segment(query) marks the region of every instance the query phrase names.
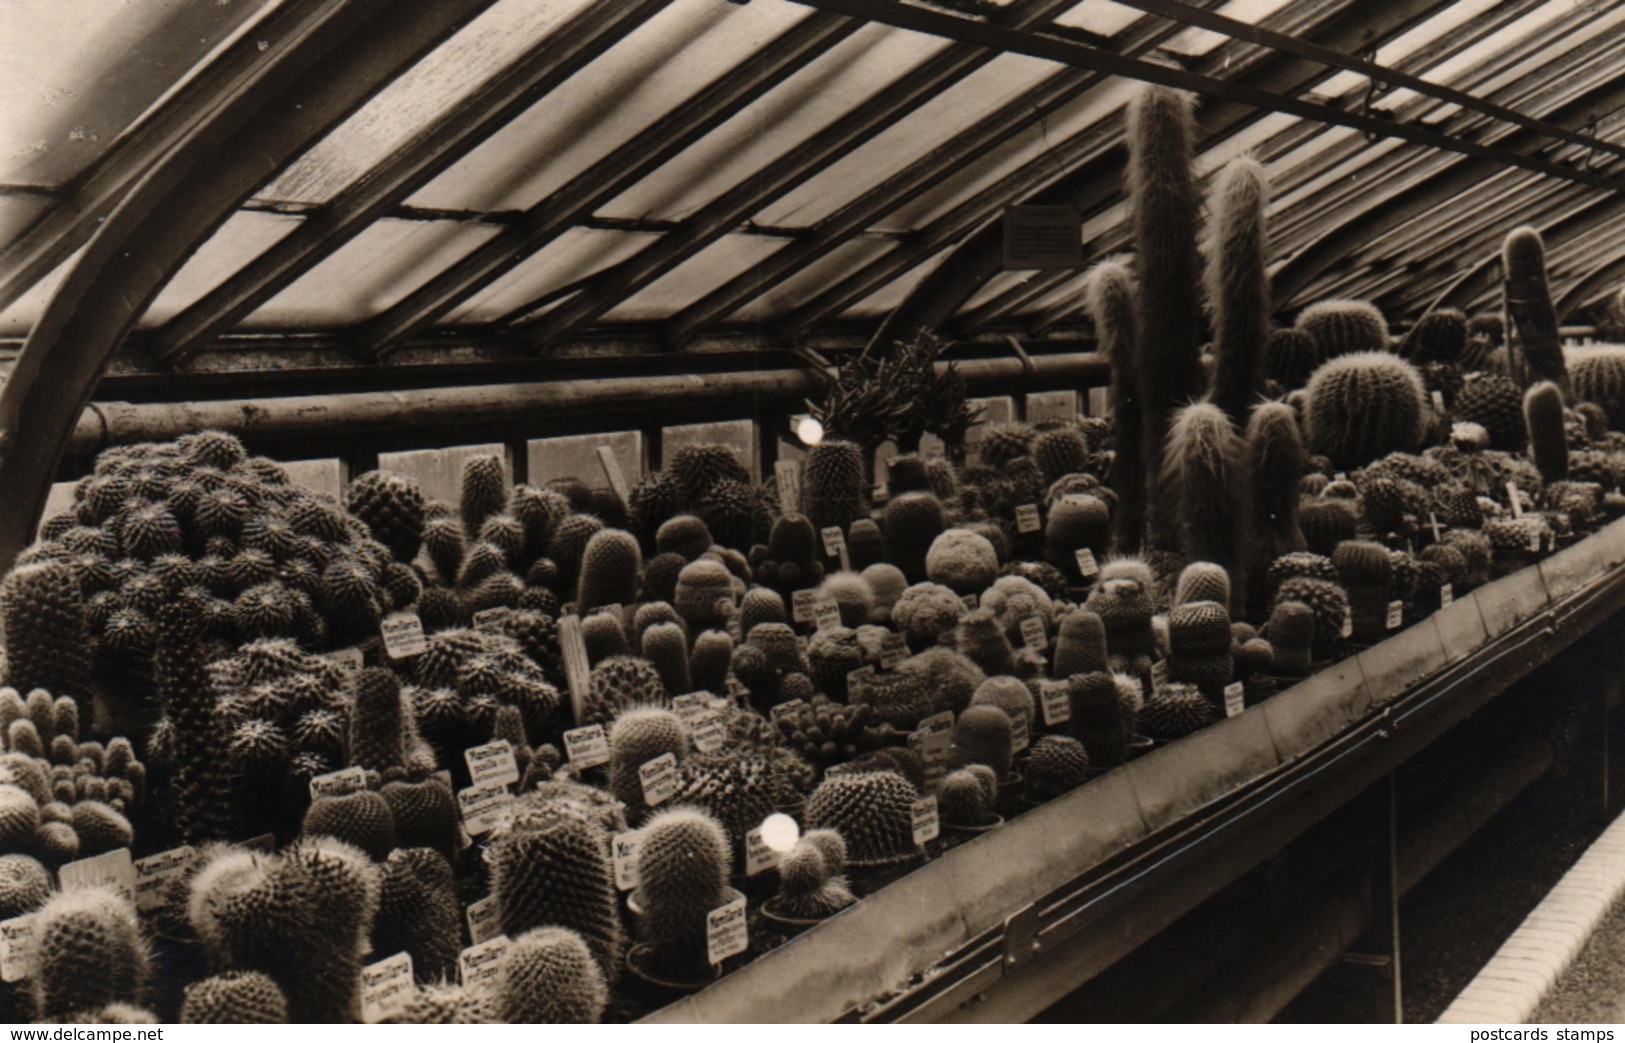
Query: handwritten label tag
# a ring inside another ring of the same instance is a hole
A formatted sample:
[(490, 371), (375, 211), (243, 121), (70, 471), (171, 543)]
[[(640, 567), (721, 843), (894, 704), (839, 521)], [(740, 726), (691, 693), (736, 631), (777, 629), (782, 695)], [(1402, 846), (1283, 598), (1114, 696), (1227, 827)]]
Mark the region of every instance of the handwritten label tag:
[(838, 604), (832, 600), (826, 600), (818, 603), (815, 608), (815, 620), (817, 629), (821, 631), (840, 626), (841, 622), (840, 612)]
[(792, 592), (792, 618), (795, 623), (807, 623), (814, 620), (816, 596), (812, 589), (803, 589)]
[(746, 857), (747, 876), (754, 876), (764, 871), (777, 867), (782, 860), (782, 853), (767, 845), (762, 837), (762, 831), (759, 827), (747, 832)]
[(1042, 527), (1038, 507), (1034, 504), (1024, 504), (1016, 508), (1015, 514), (1018, 532), (1025, 534), (1039, 531)]
[(680, 787), (680, 779), (675, 754), (670, 751), (640, 765), (639, 772), (645, 803), (652, 807), (658, 805), (675, 796)]
[(846, 546), (845, 536), (839, 525), (821, 528), (821, 537), (826, 557), (839, 557)]
[(1342, 624), (1340, 632), (1340, 637), (1346, 639), (1352, 636), (1353, 632), (1353, 625), (1351, 608), (1345, 606)]
[(796, 718), (807, 705), (804, 699), (797, 698), (773, 706), (770, 711), (773, 722), (778, 725), (783, 720)]
[(1244, 696), (1244, 683), (1237, 681), (1225, 686), (1223, 693), (1226, 718), (1233, 717), (1242, 713), (1245, 709)]
[(712, 753), (721, 749), (727, 744), (728, 734), (721, 715), (714, 711), (708, 711), (691, 730), (691, 739), (696, 749), (703, 753)]
[(106, 886), (111, 888), (130, 901), (135, 901), (137, 880), (130, 850), (125, 847), (92, 857), (65, 864), (58, 871), (59, 881), (63, 892), (83, 890)]
[(1068, 689), (1065, 683), (1052, 683), (1041, 686), (1041, 703), (1044, 722), (1047, 726), (1056, 726), (1070, 721), (1070, 702)]
[(1432, 532), (1434, 542), (1439, 542), (1442, 540), (1441, 531), (1441, 527), (1435, 512), (1430, 510), (1428, 513), (1430, 528)]
[(1521, 518), (1525, 515), (1519, 490), (1516, 482), (1509, 480), (1505, 485), (1514, 518)]
[(1453, 590), (1453, 584), (1447, 583), (1439, 587), (1441, 608), (1453, 604), (1454, 599)]
[(1446, 411), (1446, 407), (1442, 391), (1435, 389), (1431, 391), (1432, 404), (1436, 413), (1443, 415)]
[(170, 881), (183, 874), (190, 866), (195, 856), (195, 849), (190, 846), (183, 846), (137, 860), (133, 864), (136, 881), (136, 906), (142, 912), (162, 908), (166, 903), (165, 892)]
[(520, 775), (512, 747), (508, 740), (499, 738), (482, 745), (465, 749), (464, 756), (470, 773), (471, 781), (476, 785), (495, 783), (506, 785), (519, 782)]
[(1030, 742), (1030, 728), (1029, 715), (1023, 711), (1011, 715), (1012, 751), (1019, 753), (1027, 748)]
[(462, 950), (459, 957), (459, 965), (462, 984), (468, 989), (491, 991), (495, 989), (504, 957), (511, 943), (505, 935), (501, 935)]
[(324, 659), (332, 663), (342, 671), (346, 673), (354, 673), (363, 668), (365, 662), (364, 655), (358, 647), (349, 647), (322, 654)]
[(464, 827), (471, 836), (479, 836), (489, 832), (497, 824), (506, 808), (515, 800), (504, 783), (490, 782), (472, 786), (458, 791), (457, 796)]
[(367, 789), (367, 777), (365, 769), (358, 766), (354, 766), (314, 777), (310, 780), (309, 788), (312, 799), (320, 797), (337, 797)]
[(492, 895), (470, 904), (466, 916), (472, 942), (477, 945), (502, 934), (500, 905), (496, 896)]
[(1083, 579), (1091, 579), (1099, 575), (1099, 565), (1091, 548), (1085, 547), (1075, 550), (1075, 557), (1080, 575)]
[(937, 798), (933, 795), (927, 795), (915, 801), (912, 806), (911, 811), (913, 838), (916, 846), (920, 846), (937, 838), (940, 833), (940, 823)]
[(364, 967), (361, 974), (362, 996), (362, 1019), (364, 1023), (377, 1024), (398, 1013), (406, 1007), (414, 992), (413, 969), (410, 953), (402, 952), (376, 963)]
[(501, 630), (505, 622), (512, 614), (512, 609), (505, 606), (496, 606), (475, 613), (472, 618), (475, 629), (491, 632), (497, 632)]
[(612, 448), (606, 444), (597, 448), (596, 453), (605, 476), (616, 496), (624, 504), (628, 503), (630, 492), (629, 486), (618, 460)]
[(1049, 643), (1046, 630), (1042, 620), (1035, 616), (1030, 616), (1023, 620), (1020, 627), (1025, 647), (1037, 651), (1042, 651), (1048, 647)]
[(910, 654), (904, 633), (886, 633), (881, 642), (880, 664), (883, 669), (889, 670), (894, 669), (909, 658)]
[(685, 724), (692, 726), (709, 712), (711, 708), (710, 693), (700, 691), (677, 696), (672, 699), (673, 710)]
[(31, 976), (33, 972), (34, 952), (33, 914), (27, 914), (0, 922), (0, 980), (9, 983), (21, 981)]
[(797, 461), (779, 461), (774, 464), (774, 469), (781, 513), (799, 513), (801, 509), (801, 464)]
[(923, 734), (946, 734), (951, 732), (955, 722), (955, 714), (950, 710), (946, 710), (921, 719), (916, 730)]
[(1403, 617), (1403, 600), (1393, 600), (1388, 603), (1386, 622), (1386, 629), (1391, 630), (1397, 629), (1402, 625)]
[(611, 753), (606, 735), (601, 724), (594, 724), (563, 732), (568, 761), (579, 771), (607, 763), (611, 760)]
[(612, 839), (612, 858), (617, 889), (624, 891), (629, 891), (637, 887), (640, 882), (638, 867), (638, 857), (642, 834), (636, 831), (617, 833)]
[(426, 638), (421, 620), (415, 612), (402, 612), (390, 615), (380, 623), (380, 632), (387, 655), (394, 660), (408, 658), (422, 654), (427, 649)]
[(745, 897), (740, 897), (709, 912), (707, 918), (708, 961), (713, 965), (719, 964), (730, 957), (748, 949), (748, 938)]
[(924, 773), (928, 788), (933, 785), (946, 775), (947, 767), (952, 741), (951, 732), (939, 732), (927, 733), (915, 732), (910, 735), (910, 744), (920, 756), (925, 769)]
[(975, 593), (970, 593), (962, 596), (961, 600), (967, 610), (975, 610), (979, 605), (979, 596)]

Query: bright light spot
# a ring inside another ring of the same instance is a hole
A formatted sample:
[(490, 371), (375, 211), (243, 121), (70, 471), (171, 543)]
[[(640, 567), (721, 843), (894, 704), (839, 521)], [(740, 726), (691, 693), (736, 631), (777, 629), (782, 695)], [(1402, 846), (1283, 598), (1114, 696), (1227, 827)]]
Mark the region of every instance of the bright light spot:
[(813, 417), (807, 416), (798, 420), (796, 428), (797, 437), (806, 445), (811, 446), (821, 442), (825, 433), (822, 424)]
[(791, 816), (781, 813), (773, 813), (763, 820), (761, 827), (761, 836), (764, 844), (773, 851), (783, 853), (790, 851), (799, 840), (800, 834), (798, 824)]

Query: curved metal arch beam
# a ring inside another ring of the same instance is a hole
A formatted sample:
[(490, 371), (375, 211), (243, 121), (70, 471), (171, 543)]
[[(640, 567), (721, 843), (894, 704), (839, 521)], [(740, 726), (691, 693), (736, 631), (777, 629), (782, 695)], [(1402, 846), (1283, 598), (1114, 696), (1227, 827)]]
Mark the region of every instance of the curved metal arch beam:
[(31, 536), (45, 502), (62, 451), (108, 362), (156, 295), (182, 265), (257, 187), (313, 144), (411, 64), (494, 0), (291, 0), (306, 15), (299, 32), (270, 42), (259, 75), (197, 123), (107, 216), (28, 337), (0, 397), (0, 545), (0, 571), (6, 569)]

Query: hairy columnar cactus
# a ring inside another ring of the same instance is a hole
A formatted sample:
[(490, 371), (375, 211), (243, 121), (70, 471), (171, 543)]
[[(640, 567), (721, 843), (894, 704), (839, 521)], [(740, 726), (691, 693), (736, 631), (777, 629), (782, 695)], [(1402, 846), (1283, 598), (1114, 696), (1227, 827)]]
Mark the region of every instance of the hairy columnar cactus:
[(133, 904), (109, 888), (62, 893), (49, 900), (34, 917), (35, 969), (34, 980), (39, 1017), (52, 1021), (64, 1021), (72, 1012), (94, 1009), (113, 1003), (140, 1004), (150, 973), (150, 954)]
[(1220, 172), (1210, 194), (1210, 231), (1206, 262), (1208, 299), (1213, 312), (1215, 368), (1212, 399), (1240, 430), (1260, 392), (1262, 356), (1269, 329), (1271, 302), (1267, 268), (1266, 210), (1270, 186), (1262, 166), (1248, 157), (1230, 161)]
[(1164, 484), (1173, 494), (1181, 546), (1186, 559), (1213, 562), (1223, 567), (1232, 580), (1231, 602), (1235, 607), (1245, 605), (1245, 577), (1243, 556), (1249, 535), (1250, 485), (1247, 446), (1220, 409), (1213, 404), (1201, 403), (1181, 409), (1176, 415), (1163, 462)]
[(1538, 230), (1525, 226), (1513, 230), (1506, 238), (1503, 248), (1504, 293), (1507, 313), (1517, 338), (1509, 349), (1513, 378), (1525, 386), (1537, 381), (1550, 381), (1563, 390), (1569, 385), (1559, 332), (1558, 321), (1547, 278), (1544, 246)]
[(1568, 476), (1568, 447), (1565, 426), (1563, 394), (1559, 386), (1551, 381), (1543, 381), (1530, 387), (1524, 396), (1523, 409), (1529, 436), (1529, 452), (1545, 483), (1564, 481)]
[(1118, 506), (1112, 522), (1116, 544), (1123, 552), (1137, 552), (1143, 539), (1146, 517), (1147, 478), (1142, 430), (1145, 423), (1138, 377), (1135, 289), (1127, 266), (1115, 258), (1096, 265), (1087, 280), (1088, 310), (1093, 319), (1100, 353), (1109, 360), (1111, 376), (1109, 394), (1115, 438), (1115, 453), (1109, 477), (1111, 487), (1118, 497)]
[[(1266, 403), (1256, 407), (1248, 423), (1246, 435), (1252, 482), (1252, 538), (1246, 543), (1251, 556), (1247, 568), (1248, 587), (1255, 602), (1263, 595), (1262, 577), (1270, 564), (1281, 555), (1306, 550), (1307, 542), (1299, 524), (1299, 484), (1304, 471), (1305, 453), (1294, 409), (1282, 403)], [(1262, 603), (1255, 603), (1247, 614), (1251, 618), (1262, 618)]]
[(498, 1015), (507, 1024), (598, 1024), (608, 1001), (608, 987), (585, 942), (576, 932), (560, 927), (538, 927), (516, 938), (503, 957), (496, 991)]
[(652, 949), (651, 960), (655, 968), (682, 980), (702, 976), (707, 966), (707, 915), (728, 901), (731, 866), (731, 846), (725, 830), (714, 818), (695, 807), (676, 807), (656, 813), (642, 830), (639, 848), (639, 883), (636, 894), (644, 910), (642, 930)]

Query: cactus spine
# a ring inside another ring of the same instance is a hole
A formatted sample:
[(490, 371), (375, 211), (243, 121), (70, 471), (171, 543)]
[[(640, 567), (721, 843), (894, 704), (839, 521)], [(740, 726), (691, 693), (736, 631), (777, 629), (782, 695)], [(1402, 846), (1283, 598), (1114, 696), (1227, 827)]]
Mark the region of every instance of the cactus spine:
[(1215, 367), (1212, 398), (1239, 430), (1246, 422), (1248, 413), (1259, 394), (1263, 349), (1269, 333), (1270, 293), (1266, 262), (1267, 243), (1266, 214), (1269, 186), (1263, 167), (1248, 157), (1229, 162), (1220, 173), (1211, 193), (1210, 237), (1206, 263), (1208, 298), (1213, 311)]
[(1250, 483), (1246, 445), (1218, 406), (1200, 402), (1177, 412), (1163, 463), (1163, 483), (1175, 496), (1180, 543), (1187, 559), (1208, 561), (1221, 565), (1232, 578), (1231, 605), (1245, 605), (1243, 549), (1249, 536)]
[(1115, 259), (1096, 265), (1089, 277), (1087, 287), (1088, 309), (1094, 321), (1100, 351), (1110, 362), (1111, 381), (1109, 393), (1115, 437), (1115, 454), (1110, 475), (1111, 487), (1118, 497), (1118, 506), (1112, 522), (1117, 548), (1128, 553), (1137, 552), (1145, 535), (1147, 480), (1142, 429), (1145, 423), (1140, 388), (1137, 378), (1135, 290), (1127, 267)]

